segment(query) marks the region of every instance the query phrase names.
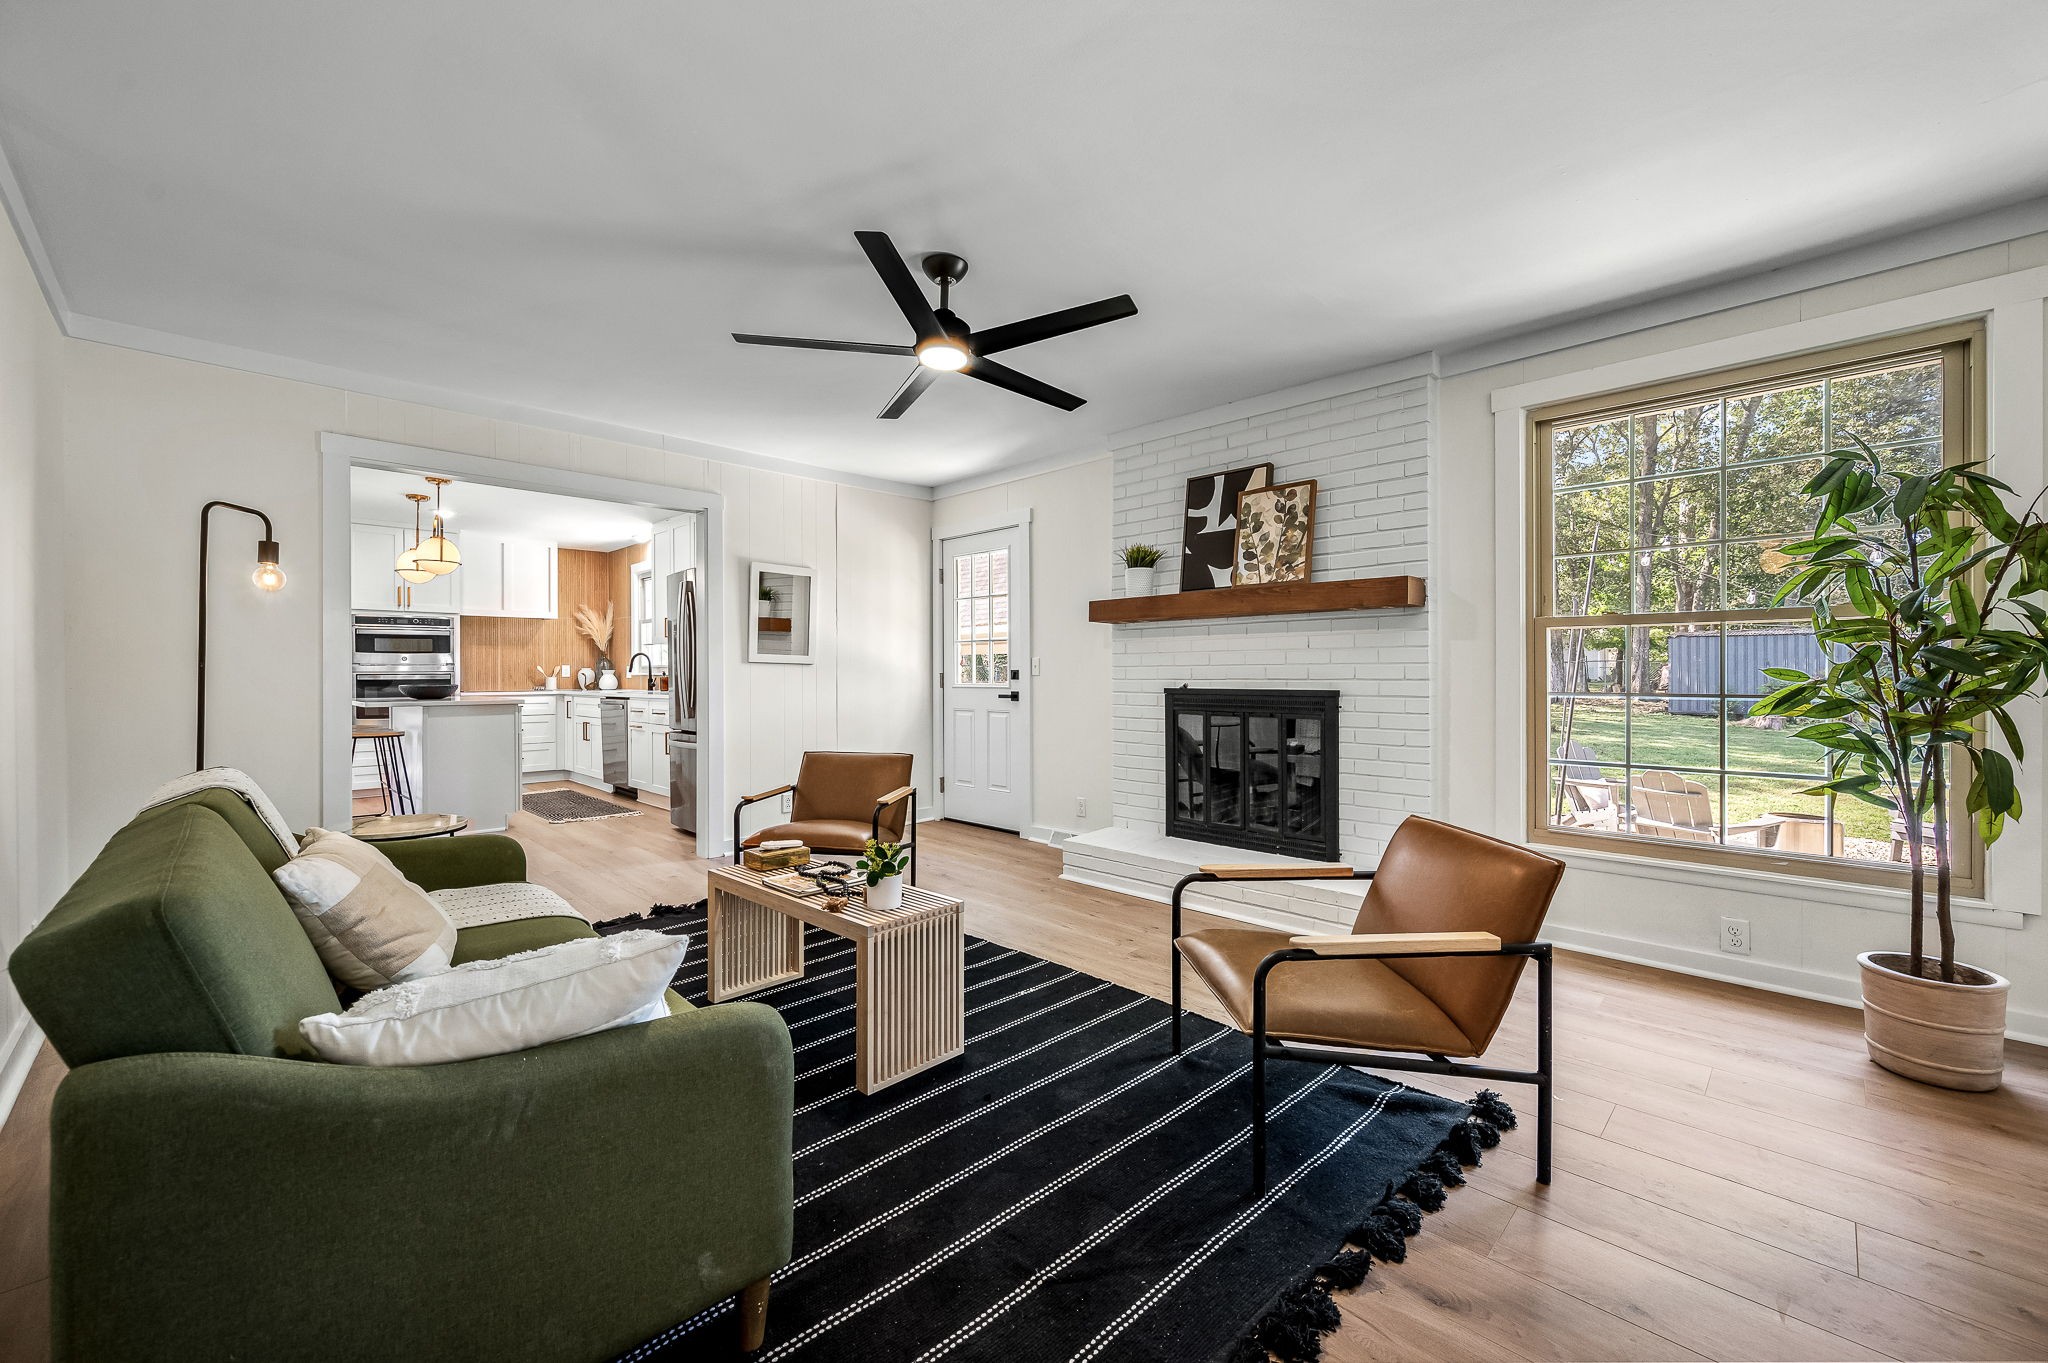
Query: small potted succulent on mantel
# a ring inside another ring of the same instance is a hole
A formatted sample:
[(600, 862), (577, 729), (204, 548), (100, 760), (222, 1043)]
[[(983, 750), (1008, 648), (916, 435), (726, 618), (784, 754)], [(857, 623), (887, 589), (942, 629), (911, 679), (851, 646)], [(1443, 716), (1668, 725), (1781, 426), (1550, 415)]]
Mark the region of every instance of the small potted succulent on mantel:
[(909, 853), (900, 843), (866, 839), (864, 854), (855, 864), (855, 870), (864, 874), (866, 885), (866, 902), (872, 908), (884, 911), (892, 911), (902, 906), (903, 874), (908, 865)]
[(1119, 553), (1124, 569), (1125, 596), (1130, 597), (1152, 596), (1155, 591), (1156, 568), (1162, 557), (1161, 551), (1147, 544), (1137, 543), (1126, 547)]
[[(1773, 602), (1808, 601), (1827, 666), (1818, 676), (1780, 667), (1763, 669), (1781, 688), (1750, 708), (1750, 715), (1808, 718), (1797, 735), (1829, 749), (1829, 778), (1811, 789), (1886, 808), (1910, 863), (1911, 916), (1907, 951), (1869, 951), (1860, 956), (1867, 1046), (1875, 1062), (1904, 1076), (1952, 1089), (1988, 1091), (2001, 1083), (2008, 980), (1957, 961), (1952, 910), (1951, 791), (1968, 768), (1962, 803), (1986, 848), (2023, 812), (2012, 763), (2025, 757), (2011, 710), (2035, 692), (2048, 665), (2048, 612), (2035, 598), (2048, 589), (2048, 526), (2038, 513), (2041, 496), (2016, 516), (1999, 495), (2012, 489), (1967, 463), (1926, 473), (1896, 464), (1858, 440), (1858, 449), (1832, 452), (1805, 491), (1821, 500), (1813, 536), (1780, 550), (1795, 566)], [(1931, 870), (1939, 941), (1934, 957), (1925, 950), (1925, 911)], [(1994, 724), (2006, 753), (1983, 741)]]

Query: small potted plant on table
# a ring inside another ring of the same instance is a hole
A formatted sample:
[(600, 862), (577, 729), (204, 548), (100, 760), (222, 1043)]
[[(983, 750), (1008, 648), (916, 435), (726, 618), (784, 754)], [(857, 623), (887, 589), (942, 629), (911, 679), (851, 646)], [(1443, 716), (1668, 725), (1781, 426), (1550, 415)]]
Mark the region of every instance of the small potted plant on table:
[[(1797, 733), (1831, 751), (1829, 778), (1812, 789), (1886, 808), (1910, 864), (1911, 915), (1907, 951), (1870, 951), (1859, 956), (1868, 1050), (1874, 1062), (1908, 1077), (1952, 1089), (1991, 1090), (2001, 1082), (2008, 980), (1956, 960), (1952, 902), (1951, 791), (1956, 774), (1967, 765), (1969, 779), (1961, 802), (1987, 848), (2022, 811), (2012, 763), (2025, 755), (2010, 709), (2033, 693), (2048, 665), (2048, 613), (2034, 598), (2048, 588), (2048, 526), (2037, 513), (2041, 496), (2016, 516), (1999, 495), (2010, 487), (1966, 464), (1924, 473), (1897, 466), (1859, 440), (1858, 449), (1833, 452), (1805, 491), (1822, 499), (1812, 537), (1780, 550), (1797, 565), (1774, 600), (1812, 602), (1815, 633), (1828, 664), (1818, 676), (1780, 667), (1763, 670), (1782, 686), (1749, 712), (1811, 719)], [(1939, 942), (1933, 959), (1925, 949), (1925, 912), (1931, 871)], [(1981, 742), (1994, 724), (2011, 756)]]
[(891, 911), (902, 906), (903, 874), (908, 865), (909, 853), (901, 844), (871, 838), (866, 841), (864, 854), (855, 864), (855, 870), (865, 875), (867, 905), (878, 910)]
[(1147, 544), (1137, 543), (1126, 547), (1119, 553), (1124, 569), (1125, 596), (1138, 597), (1153, 595), (1156, 568), (1162, 556), (1161, 551)]

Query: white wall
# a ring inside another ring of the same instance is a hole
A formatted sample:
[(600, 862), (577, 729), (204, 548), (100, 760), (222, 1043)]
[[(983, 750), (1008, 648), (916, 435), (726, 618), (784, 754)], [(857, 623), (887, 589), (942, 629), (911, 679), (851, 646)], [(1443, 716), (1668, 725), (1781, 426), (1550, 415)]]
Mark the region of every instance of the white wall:
[[(1008, 522), (1027, 510), (1031, 517), (1031, 639), (1041, 671), (1026, 682), (1033, 707), (1032, 827), (1025, 834), (1043, 840), (1106, 826), (1111, 822), (1111, 628), (1088, 622), (1086, 602), (1111, 595), (1111, 461), (1105, 457), (937, 499), (932, 508), (934, 539), (966, 533)], [(1077, 800), (1086, 801), (1087, 815), (1077, 813)], [(921, 569), (927, 582), (931, 572), (929, 558)]]
[[(64, 620), (61, 608), (61, 571), (53, 560), (60, 526), (54, 477), (61, 399), (57, 359), (61, 337), (13, 232), (0, 230), (0, 638), (8, 649), (0, 665), (0, 955), (9, 954), (67, 884), (63, 741), (66, 698), (58, 665)], [(10, 983), (0, 981), (0, 1117), (9, 1108), (41, 1041)]]
[(62, 641), (72, 783), (72, 874), (160, 781), (192, 766), (194, 563), (199, 505), (217, 496), (263, 508), (274, 518), (290, 583), (274, 596), (247, 588), (256, 521), (216, 512), (208, 760), (249, 769), (296, 824), (317, 820), (319, 805), (320, 633), (320, 432), (328, 431), (721, 494), (725, 500), (728, 618), (745, 620), (746, 565), (756, 558), (816, 567), (821, 598), (837, 609), (821, 613), (819, 661), (810, 667), (726, 661), (729, 783), (750, 790), (789, 780), (805, 747), (883, 747), (917, 753), (920, 779), (928, 756), (928, 609), (921, 590), (878, 592), (873, 584), (909, 564), (917, 584), (929, 534), (929, 503), (674, 452), (409, 404), (92, 343), (63, 341), (65, 516), (91, 534), (65, 537), (56, 562), (69, 626), (48, 636)]
[[(1330, 690), (1339, 695), (1338, 833), (1340, 858), (1371, 864), (1406, 815), (1431, 812), (1429, 607), (1117, 626), (1115, 634), (1114, 785), (1118, 826), (1164, 832), (1165, 688), (1178, 687)], [(1150, 543), (1167, 551), (1159, 573), (1160, 592), (1178, 591), (1188, 478), (1270, 461), (1275, 482), (1316, 481), (1312, 574), (1318, 580), (1429, 573), (1431, 409), (1437, 380), (1429, 373), (1408, 372), (1331, 394), (1284, 393), (1233, 404), (1222, 413), (1196, 416), (1115, 448), (1115, 544)]]
[[(2041, 487), (2044, 389), (2042, 279), (2022, 273), (2048, 265), (2048, 236), (2035, 236), (1445, 378), (1440, 386), (1441, 480), (1458, 492), (1442, 501), (1432, 600), (1439, 611), (1441, 645), (1433, 664), (1442, 762), (1446, 818), (1517, 840), (1523, 831), (1524, 750), (1521, 633), (1526, 592), (1520, 553), (1526, 514), (1520, 409), (1532, 398), (1592, 393), (1984, 313), (2000, 293), (1989, 348), (1992, 466), (2028, 496)], [(1550, 922), (1558, 940), (1604, 953), (1851, 1003), (1856, 997), (1855, 954), (1903, 946), (1907, 925), (1901, 894), (1822, 886), (1792, 878), (1715, 874), (1627, 860), (1574, 855)], [(2012, 1034), (2048, 1041), (2048, 924), (2021, 911), (2042, 908), (2044, 825), (2048, 825), (2048, 753), (2034, 741), (2023, 772), (2029, 817), (1992, 851), (1988, 911), (1972, 912), (1958, 930), (1959, 950), (1969, 962), (2010, 976)], [(1718, 952), (1718, 920), (1725, 916), (1750, 921), (1753, 956)]]

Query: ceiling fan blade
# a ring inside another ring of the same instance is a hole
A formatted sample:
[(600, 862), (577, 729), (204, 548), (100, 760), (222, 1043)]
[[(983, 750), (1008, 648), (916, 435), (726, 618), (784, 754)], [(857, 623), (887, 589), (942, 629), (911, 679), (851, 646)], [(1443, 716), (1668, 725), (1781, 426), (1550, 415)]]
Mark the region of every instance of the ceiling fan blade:
[(742, 344), (878, 354), (907, 357), (914, 355), (913, 347), (906, 345), (858, 342), (734, 333), (733, 339)]
[(970, 376), (1027, 397), (1070, 411), (1084, 404), (1086, 400), (995, 362), (976, 355), (962, 372)]
[(921, 364), (916, 366), (884, 408), (878, 414), (878, 419), (891, 420), (899, 418), (936, 378), (938, 372)]
[(988, 354), (1036, 342), (1135, 315), (1138, 309), (1129, 295), (1120, 296), (1070, 308), (975, 332), (972, 338), (972, 348), (977, 355)]
[(856, 231), (855, 236), (921, 343), (945, 334), (928, 299), (886, 233), (875, 231)]

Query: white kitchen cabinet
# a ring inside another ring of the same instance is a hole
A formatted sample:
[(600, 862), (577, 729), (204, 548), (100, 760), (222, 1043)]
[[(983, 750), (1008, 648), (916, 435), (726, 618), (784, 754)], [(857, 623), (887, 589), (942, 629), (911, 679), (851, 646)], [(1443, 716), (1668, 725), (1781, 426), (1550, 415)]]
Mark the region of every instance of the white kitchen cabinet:
[(503, 613), (510, 617), (553, 619), (557, 616), (556, 552), (554, 545), (535, 541), (507, 540), (503, 542)]
[(395, 573), (396, 557), (403, 547), (402, 533), (398, 528), (359, 524), (351, 526), (351, 608), (364, 611), (393, 610), (400, 608), (399, 588), (405, 585)]
[(551, 695), (543, 698), (530, 698), (522, 701), (521, 730), (522, 773), (565, 770), (559, 743), (562, 701)]
[(551, 543), (470, 532), (461, 542), (463, 566), (457, 573), (466, 576), (462, 600), (463, 615), (550, 619), (557, 618), (556, 546)]
[(566, 769), (595, 783), (601, 783), (603, 775), (602, 740), (602, 717), (599, 701), (578, 699), (569, 701), (562, 742)]
[[(411, 543), (411, 529), (358, 523), (351, 527), (351, 608), (362, 611), (387, 611), (402, 610), (452, 614), (461, 612), (462, 570), (438, 576), (425, 584), (409, 584), (397, 576), (396, 556)], [(453, 534), (449, 535), (461, 547), (461, 540)]]
[(663, 792), (667, 785), (667, 771), (662, 748), (666, 727), (636, 720), (628, 725), (628, 760), (629, 784), (637, 790)]

